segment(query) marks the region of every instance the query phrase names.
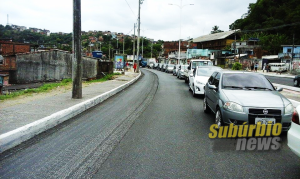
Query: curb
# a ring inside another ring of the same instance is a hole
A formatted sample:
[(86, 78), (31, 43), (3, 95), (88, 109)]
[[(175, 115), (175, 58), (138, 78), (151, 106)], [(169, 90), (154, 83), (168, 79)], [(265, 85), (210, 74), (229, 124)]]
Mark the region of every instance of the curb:
[(118, 93), (126, 88), (138, 80), (142, 76), (140, 71), (139, 75), (130, 81), (116, 88), (90, 99), (60, 111), (31, 123), (11, 131), (0, 135), (0, 153), (12, 148), (33, 137), (65, 121), (70, 119), (75, 116), (96, 105), (101, 103), (110, 97)]
[(290, 101), (293, 105), (296, 109), (299, 105), (300, 108), (300, 102), (299, 101), (291, 100), (293, 99), (287, 99), (290, 100)]
[(287, 76), (283, 75), (279, 76), (281, 75), (276, 75), (268, 74), (260, 73), (263, 74), (266, 76), (269, 76), (283, 78), (289, 78), (293, 79), (296, 77), (294, 76)]
[(280, 84), (272, 83), (273, 85), (279, 87), (290, 90), (298, 92), (300, 92), (300, 88), (296, 87), (289, 86)]

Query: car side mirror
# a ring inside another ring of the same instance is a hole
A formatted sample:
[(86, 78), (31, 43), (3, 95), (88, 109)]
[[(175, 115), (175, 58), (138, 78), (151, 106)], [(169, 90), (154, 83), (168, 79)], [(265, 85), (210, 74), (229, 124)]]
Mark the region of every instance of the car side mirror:
[(283, 88), (279, 87), (275, 89), (277, 90), (276, 91), (280, 92), (283, 91)]
[(214, 85), (212, 85), (208, 84), (209, 89), (216, 90), (217, 90), (217, 87)]

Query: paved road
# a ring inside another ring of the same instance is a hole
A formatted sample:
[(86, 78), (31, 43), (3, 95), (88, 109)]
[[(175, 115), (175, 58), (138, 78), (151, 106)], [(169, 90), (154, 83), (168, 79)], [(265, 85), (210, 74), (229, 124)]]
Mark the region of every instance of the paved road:
[(235, 150), (234, 140), (220, 140), (208, 138), (209, 128), (214, 118), (213, 114), (207, 115), (202, 112), (202, 97), (194, 98), (183, 80), (179, 80), (171, 75), (157, 71), (151, 69), (153, 73), (143, 70), (145, 74), (137, 83), (118, 95), (108, 100), (104, 103), (90, 110), (70, 121), (56, 128), (41, 135), (21, 146), (5, 153), (0, 156), (0, 178), (53, 178), (113, 178), (300, 178), (300, 159), (293, 154), (286, 145), (286, 134), (282, 135), (282, 146), (280, 151), (247, 152)]
[(280, 84), (290, 86), (295, 86), (293, 85), (294, 83), (292, 78), (279, 77), (269, 76), (265, 76), (273, 83)]
[(6, 152), (0, 154), (0, 178), (27, 178), (31, 179), (36, 178), (90, 178), (99, 168), (106, 159), (110, 153), (123, 137), (135, 120), (146, 108), (152, 100), (157, 90), (158, 84), (158, 79), (156, 75), (150, 74), (150, 72), (145, 72), (145, 75), (133, 85), (117, 95), (109, 99), (103, 103), (64, 123), (55, 128), (40, 135), (20, 146)]

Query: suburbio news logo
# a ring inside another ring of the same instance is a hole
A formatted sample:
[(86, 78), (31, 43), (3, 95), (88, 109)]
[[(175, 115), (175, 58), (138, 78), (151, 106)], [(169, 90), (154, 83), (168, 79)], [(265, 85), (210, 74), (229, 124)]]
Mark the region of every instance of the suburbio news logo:
[(231, 124), (228, 126), (221, 126), (218, 131), (218, 125), (216, 124), (211, 125), (210, 129), (209, 138), (213, 139), (216, 138), (237, 138), (236, 150), (247, 150), (251, 151), (256, 150), (277, 150), (281, 147), (280, 141), (282, 140), (278, 137), (281, 133), (282, 129), (282, 124), (280, 123), (273, 124), (269, 121), (267, 125), (260, 122), (256, 124), (246, 125), (246, 121), (243, 125), (238, 126)]

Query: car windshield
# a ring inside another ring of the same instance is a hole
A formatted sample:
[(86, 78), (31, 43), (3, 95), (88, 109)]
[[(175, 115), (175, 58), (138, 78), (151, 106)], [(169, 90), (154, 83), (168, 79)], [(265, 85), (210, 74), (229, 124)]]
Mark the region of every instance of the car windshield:
[(274, 90), (274, 89), (271, 83), (262, 75), (248, 73), (231, 73), (227, 74), (223, 74), (222, 84), (223, 88), (223, 89), (226, 88), (245, 89), (251, 89)]
[(181, 68), (183, 70), (187, 69), (188, 65), (182, 65)]
[(192, 63), (192, 68), (196, 68), (198, 66), (212, 66), (213, 65), (212, 62), (208, 61), (195, 61), (193, 62)]
[(197, 76), (204, 76), (208, 77), (212, 75), (214, 71), (221, 70), (221, 68), (214, 67), (212, 68), (198, 68), (197, 71)]

